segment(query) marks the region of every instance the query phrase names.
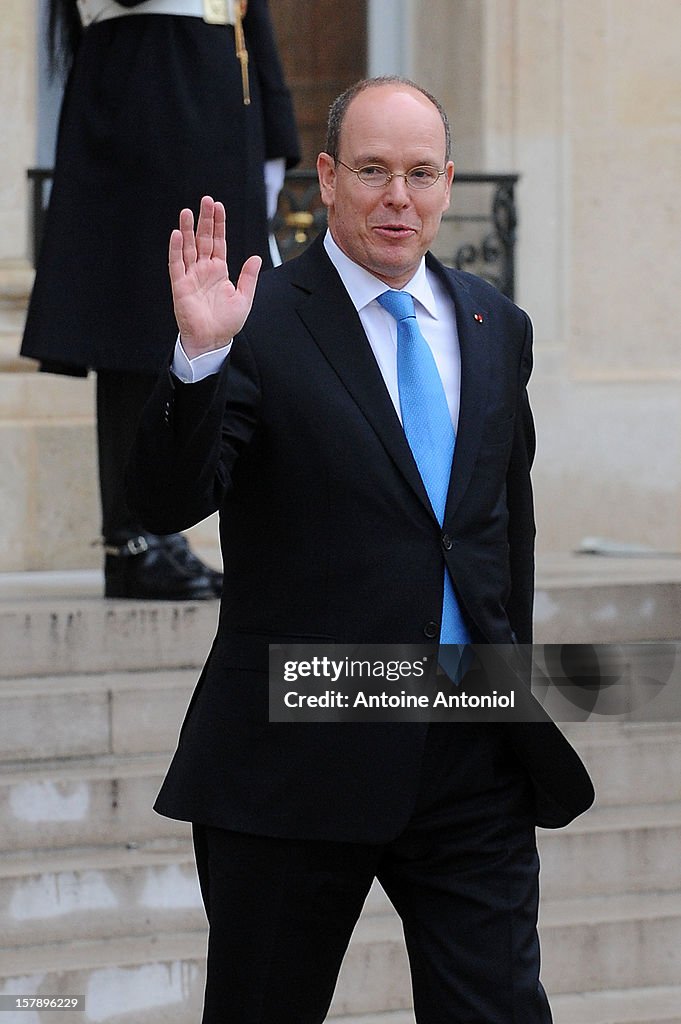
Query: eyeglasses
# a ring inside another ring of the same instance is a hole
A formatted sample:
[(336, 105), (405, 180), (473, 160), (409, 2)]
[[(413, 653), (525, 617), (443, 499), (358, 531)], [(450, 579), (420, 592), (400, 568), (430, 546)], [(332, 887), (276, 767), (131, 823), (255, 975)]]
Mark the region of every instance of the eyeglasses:
[(355, 174), (360, 182), (367, 187), (376, 188), (384, 188), (395, 178), (403, 177), (409, 189), (422, 190), (432, 187), (446, 172), (446, 168), (441, 170), (429, 165), (420, 165), (412, 168), (405, 173), (393, 173), (383, 166), (376, 164), (368, 164), (358, 168), (354, 168), (348, 165), (338, 158), (336, 162)]

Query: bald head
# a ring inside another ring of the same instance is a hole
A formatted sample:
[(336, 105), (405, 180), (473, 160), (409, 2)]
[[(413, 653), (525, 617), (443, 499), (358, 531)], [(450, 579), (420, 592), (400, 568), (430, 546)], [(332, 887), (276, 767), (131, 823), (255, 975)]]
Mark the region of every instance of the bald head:
[(359, 81), (339, 95), (330, 107), (328, 119), (325, 151), (335, 159), (339, 157), (341, 132), (349, 106), (355, 98), (365, 91), (386, 86), (398, 87), (402, 86), (419, 94), (435, 107), (441, 120), (444, 135), (445, 161), (450, 161), (452, 144), (450, 123), (446, 112), (440, 102), (428, 91), (407, 78), (399, 76), (380, 76)]

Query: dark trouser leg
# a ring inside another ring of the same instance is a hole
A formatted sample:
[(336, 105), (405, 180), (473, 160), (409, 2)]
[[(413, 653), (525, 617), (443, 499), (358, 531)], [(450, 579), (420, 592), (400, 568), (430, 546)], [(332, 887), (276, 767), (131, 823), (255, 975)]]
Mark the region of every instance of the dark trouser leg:
[(114, 543), (121, 538), (125, 539), (144, 533), (143, 527), (129, 510), (125, 498), (125, 470), (129, 452), (132, 446), (141, 412), (154, 386), (155, 379), (153, 375), (113, 371), (98, 371), (96, 390), (99, 478), (102, 516), (102, 532), (105, 542)]
[[(551, 1014), (539, 977), (539, 947), (536, 929), (538, 906), (538, 864), (534, 828), (529, 815), (529, 796), (525, 776), (504, 748), (503, 731), (457, 724), (432, 727), (430, 783), (422, 788), (426, 794), (405, 833), (387, 849), (377, 875), (402, 919), (410, 962), (417, 1024), (551, 1024)], [(483, 786), (475, 793), (475, 773)]]
[(279, 839), (241, 834), (214, 828), (194, 827), (197, 866), (210, 927), (205, 1005), (202, 1024), (222, 1024), (233, 1021), (243, 1024), (322, 1024), (326, 1016), (345, 950), (371, 884), (380, 848), (353, 844)]
[[(108, 549), (105, 562), (105, 593), (107, 597), (192, 600), (210, 599), (220, 595), (222, 575), (199, 560), (190, 549), (184, 537), (180, 534), (158, 537), (147, 532), (128, 507), (125, 492), (125, 473), (128, 456), (135, 439), (138, 422), (145, 404), (155, 385), (155, 375), (112, 371), (97, 371), (97, 427), (100, 491), (102, 515), (102, 535)], [(126, 544), (132, 540), (132, 549)]]
[(375, 873), (402, 918), (410, 961), (417, 1024), (551, 1024), (551, 1014), (539, 979), (539, 950), (536, 931), (538, 867), (527, 777), (505, 745), (502, 726), (431, 725), (425, 751), (420, 794), (408, 827), (394, 841), (380, 846), (270, 839), (201, 827), (194, 828), (197, 865), (210, 926), (206, 999), (203, 1024), (320, 1024), (325, 1019), (346, 945)]

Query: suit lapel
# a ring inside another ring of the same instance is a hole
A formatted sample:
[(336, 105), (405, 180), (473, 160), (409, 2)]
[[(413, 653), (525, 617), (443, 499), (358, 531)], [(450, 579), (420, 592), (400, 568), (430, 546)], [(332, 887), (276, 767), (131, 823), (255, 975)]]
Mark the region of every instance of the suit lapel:
[(430, 503), (400, 422), (357, 313), (319, 238), (297, 261), (294, 283), (303, 292), (297, 311), (303, 323), (378, 437), (395, 465), (429, 511)]
[[(410, 448), (357, 313), (339, 277), (325, 251), (320, 236), (296, 262), (292, 282), (302, 292), (297, 311), (301, 320), (381, 441), (386, 451), (409, 485), (432, 515), (432, 509)], [(479, 449), (487, 402), (490, 376), (490, 342), (491, 318), (488, 311), (475, 302), (461, 279), (429, 254), (427, 260), (429, 268), (439, 276), (454, 301), (461, 358), (461, 393), (456, 445), (445, 513), (445, 524), (450, 521), (471, 480)]]

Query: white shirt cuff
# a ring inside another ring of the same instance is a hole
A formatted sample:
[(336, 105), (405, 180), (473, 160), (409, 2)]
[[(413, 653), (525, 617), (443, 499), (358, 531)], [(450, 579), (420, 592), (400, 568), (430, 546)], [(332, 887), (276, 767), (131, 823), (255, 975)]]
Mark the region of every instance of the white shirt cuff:
[(171, 371), (182, 383), (196, 383), (215, 373), (219, 372), (232, 347), (232, 340), (225, 346), (202, 354), (190, 360), (183, 349), (179, 334), (175, 346), (173, 360), (171, 366)]

